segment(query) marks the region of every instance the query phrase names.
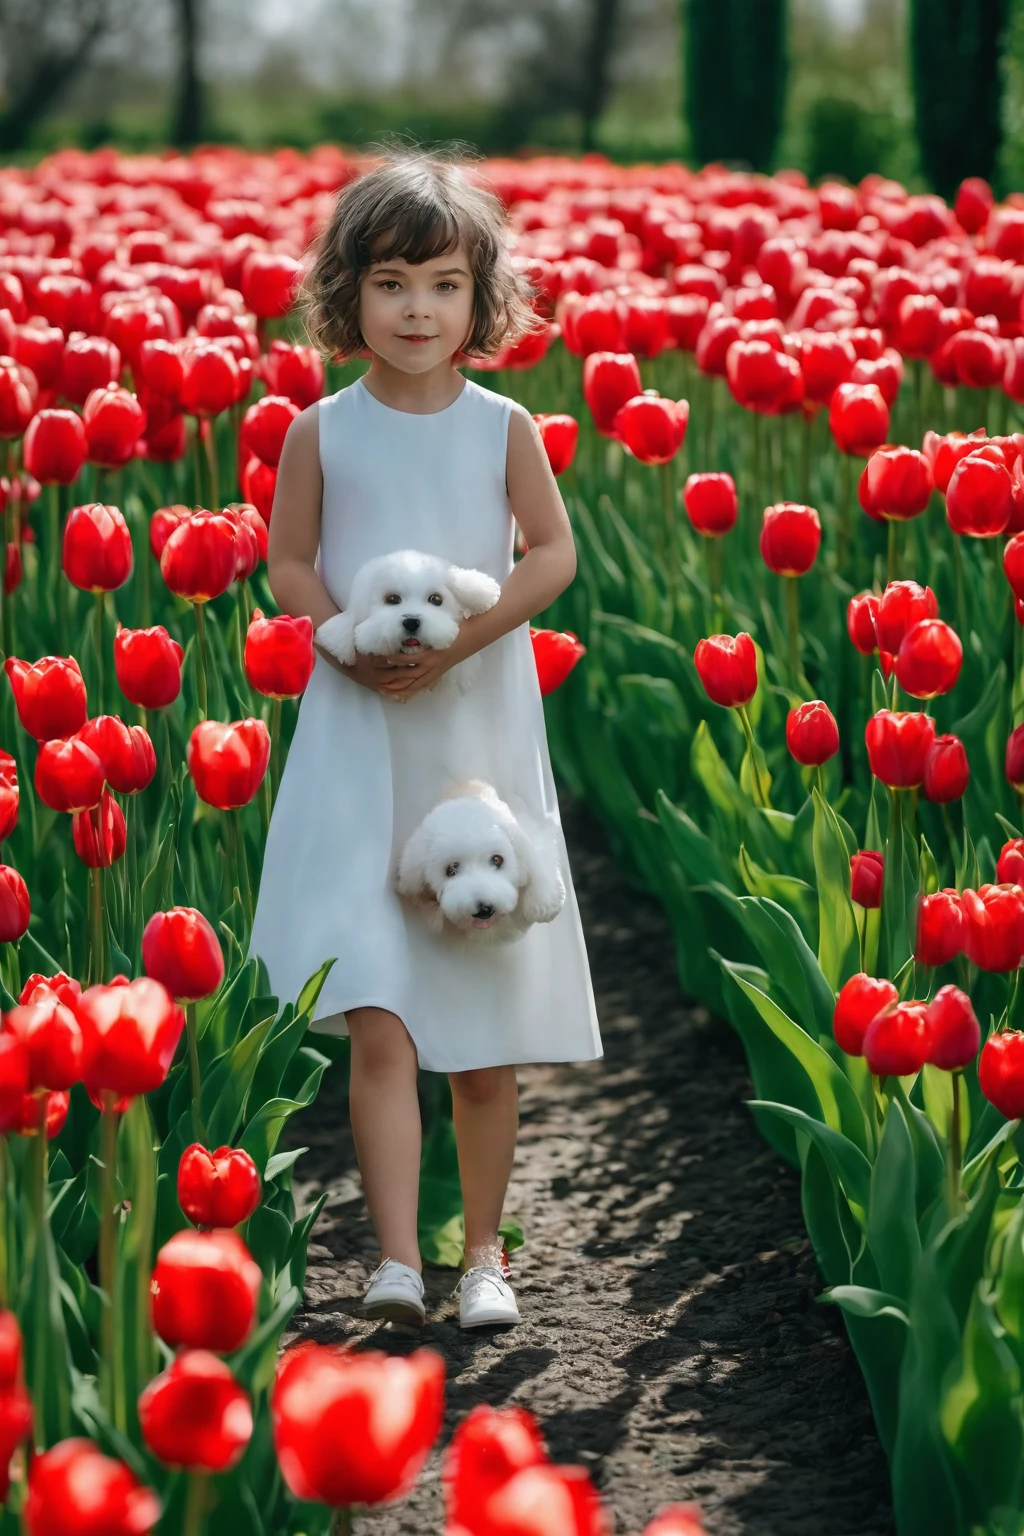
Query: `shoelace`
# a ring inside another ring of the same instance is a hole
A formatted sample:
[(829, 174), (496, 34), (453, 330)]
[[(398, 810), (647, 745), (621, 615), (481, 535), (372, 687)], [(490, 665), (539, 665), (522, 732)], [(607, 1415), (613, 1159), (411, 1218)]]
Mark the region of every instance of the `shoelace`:
[[(453, 1294), (458, 1294), (466, 1281), (472, 1281), (474, 1287), (485, 1282), (496, 1283), (500, 1291), (504, 1283), (504, 1276), (500, 1267), (496, 1265), (481, 1265), (475, 1266), (464, 1272), (455, 1286)], [(471, 1288), (467, 1286), (467, 1291)]]
[[(393, 1263), (398, 1265), (399, 1261), (395, 1261), (389, 1258), (385, 1258), (371, 1275), (369, 1280), (368, 1285), (372, 1285), (382, 1274), (387, 1265)], [(407, 1269), (407, 1266), (402, 1266), (403, 1270)], [(415, 1270), (411, 1272), (415, 1275)]]

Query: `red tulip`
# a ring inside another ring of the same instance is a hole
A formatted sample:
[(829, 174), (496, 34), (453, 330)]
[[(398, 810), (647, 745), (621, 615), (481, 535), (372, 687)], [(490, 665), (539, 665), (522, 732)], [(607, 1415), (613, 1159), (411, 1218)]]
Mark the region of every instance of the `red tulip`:
[(0, 1029), (0, 1135), (19, 1128), (24, 1098), (30, 1093), (30, 1058), (28, 1049), (22, 1040), (12, 1032)]
[(997, 864), (997, 882), (1001, 884), (1013, 884), (1024, 887), (1024, 839), (1015, 839), (1006, 842), (1002, 847)]
[(123, 585), (131, 574), (133, 563), (131, 536), (123, 515), (117, 507), (92, 503), (71, 508), (64, 525), (62, 559), (63, 570), (69, 581), (81, 590), (112, 591)]
[(669, 345), (669, 326), (665, 300), (659, 296), (640, 295), (625, 297), (623, 301), (623, 338), (625, 347), (630, 351), (646, 358), (654, 358)]
[(1005, 345), (1000, 337), (994, 336), (974, 327), (967, 327), (956, 332), (948, 341), (945, 348), (950, 365), (954, 371), (959, 384), (970, 388), (989, 389), (1002, 383), (1006, 362)]
[(1017, 533), (1005, 545), (1003, 553), (1004, 572), (1015, 596), (1019, 599), (1024, 598), (1024, 533)]
[(829, 414), (829, 426), (838, 448), (845, 453), (865, 457), (885, 442), (889, 425), (889, 408), (876, 384), (856, 384), (851, 382), (839, 385), (832, 398)]
[(538, 428), (553, 474), (557, 476), (569, 468), (573, 461), (578, 441), (579, 425), (575, 418), (567, 414), (534, 414), (533, 419)]
[(137, 443), (146, 425), (146, 415), (134, 394), (116, 384), (94, 389), (85, 401), (82, 416), (88, 447), (89, 462), (118, 469), (129, 462), (134, 455)]
[(83, 1032), (85, 1059), (82, 1075), (89, 1091), (98, 1096), (105, 1092), (129, 1097), (154, 1091), (165, 1081), (184, 1027), (184, 1013), (159, 981), (144, 976), (128, 982), (94, 985), (83, 992), (74, 1010)]
[(946, 985), (940, 989), (928, 1007), (930, 1041), (928, 1062), (944, 1070), (952, 1071), (964, 1069), (977, 1056), (981, 1040), (980, 1027), (969, 997), (954, 985)]
[(530, 631), (541, 696), (545, 696), (561, 685), (585, 653), (587, 649), (572, 631), (559, 632), (531, 627)]
[(84, 1438), (66, 1439), (30, 1461), (25, 1517), (27, 1536), (145, 1536), (154, 1530), (161, 1513), (161, 1502), (122, 1462), (103, 1455), (91, 1441)]
[(897, 328), (894, 337), (895, 344), (905, 357), (923, 359), (934, 351), (940, 340), (940, 326), (939, 315), (943, 305), (940, 298), (934, 293), (920, 294), (910, 293), (903, 297), (899, 307)]
[(293, 257), (280, 251), (252, 251), (245, 260), (242, 270), (242, 293), (247, 308), (261, 318), (278, 318), (286, 315), (291, 307), (301, 271), (300, 263)]
[(707, 537), (721, 537), (736, 525), (738, 509), (736, 487), (732, 476), (722, 472), (698, 472), (690, 475), (686, 480), (683, 492), (684, 505), (692, 525), (697, 532)]
[(911, 448), (886, 446), (874, 452), (868, 460), (860, 481), (860, 498), (862, 507), (873, 515), (887, 519), (903, 521), (918, 516), (927, 506), (933, 487), (931, 468), (924, 454)]
[(201, 721), (193, 730), (186, 749), (188, 767), (200, 799), (223, 810), (236, 809), (248, 803), (258, 791), (269, 762), (271, 737), (263, 720), (251, 718), (227, 724), (211, 720)]
[(184, 1229), (174, 1234), (158, 1253), (151, 1280), (153, 1327), (166, 1344), (229, 1353), (238, 1348), (248, 1336), (255, 1322), (261, 1274), (242, 1239), (232, 1230), (222, 1229), (206, 1232)]
[(923, 782), (928, 753), (935, 738), (934, 721), (926, 714), (914, 712), (894, 712), (884, 709), (877, 712), (868, 722), (865, 735), (870, 769), (874, 776), (893, 789), (914, 788)]
[(8, 541), (6, 548), (6, 556), (3, 580), (5, 593), (9, 594), (18, 588), (23, 578), (23, 571), (21, 551), (16, 543)]
[(945, 495), (954, 470), (962, 459), (985, 444), (987, 437), (985, 430), (981, 429), (968, 436), (961, 432), (954, 432), (943, 436), (930, 431), (924, 434), (923, 451), (931, 466), (935, 488)]
[(299, 415), (299, 408), (288, 398), (267, 394), (248, 407), (242, 422), (239, 437), (240, 451), (255, 456), (263, 463), (273, 467), (278, 466), (286, 433), (291, 423)]
[(985, 226), (994, 203), (994, 196), (988, 183), (980, 177), (969, 177), (962, 182), (957, 193), (954, 206), (955, 216), (965, 231), (973, 236)]
[(41, 1090), (23, 1095), (19, 1114), (9, 1128), (21, 1137), (39, 1136), (41, 1128), (48, 1141), (59, 1135), (67, 1120), (70, 1107), (70, 1094), (66, 1091), (46, 1092)]
[(919, 699), (929, 699), (952, 690), (959, 676), (963, 658), (962, 644), (954, 630), (941, 619), (924, 619), (908, 629), (901, 643), (896, 660), (896, 675), (898, 683), (906, 692)]
[(903, 1076), (918, 1072), (929, 1058), (930, 1038), (928, 1007), (922, 1001), (895, 1004), (879, 1013), (868, 1027), (864, 1037), (863, 1053), (870, 1071), (875, 1076)]
[(869, 592), (863, 592), (850, 599), (847, 608), (847, 630), (850, 638), (855, 647), (861, 654), (872, 655), (878, 647), (875, 623), (879, 602), (878, 596)]
[(0, 748), (0, 841), (9, 838), (17, 825), (20, 799), (16, 760)]
[(127, 794), (135, 792), (149, 783), (155, 770), (155, 756), (149, 736), (141, 727), (129, 727), (117, 715), (101, 715), (89, 719), (76, 734), (75, 740), (83, 742), (95, 752), (102, 764), (105, 778), (112, 788), (121, 793)]
[(10, 357), (0, 357), (0, 439), (10, 439), (22, 436), (32, 419), (38, 392), (38, 385), (31, 370)]
[(761, 555), (769, 569), (782, 576), (793, 577), (804, 575), (811, 567), (817, 556), (821, 539), (821, 525), (817, 511), (812, 507), (785, 502), (765, 508), (760, 543)]
[(749, 633), (741, 632), (736, 636), (714, 635), (699, 641), (694, 654), (694, 664), (707, 694), (712, 701), (725, 707), (740, 707), (749, 703), (757, 688), (756, 651)]
[(72, 836), (76, 854), (88, 868), (103, 868), (111, 866), (124, 855), (126, 844), (126, 824), (121, 808), (108, 789), (104, 788), (99, 806), (93, 809), (76, 812), (72, 819)]
[(246, 1221), (259, 1206), (262, 1189), (260, 1175), (252, 1158), (245, 1150), (223, 1146), (211, 1152), (197, 1142), (186, 1148), (180, 1159), (177, 1178), (177, 1193), (180, 1208), (195, 1226), (211, 1228), (233, 1228)]
[(121, 356), (116, 344), (104, 337), (84, 335), (67, 341), (63, 352), (60, 390), (62, 397), (82, 407), (91, 391), (117, 382), (121, 372)]
[(922, 965), (936, 967), (947, 963), (961, 952), (964, 921), (960, 899), (956, 890), (947, 888), (921, 897), (917, 906), (916, 935), (914, 951), (915, 960)]
[(786, 724), (786, 740), (788, 749), (797, 762), (805, 766), (819, 766), (835, 755), (839, 746), (839, 735), (836, 721), (828, 707), (822, 700), (813, 700), (789, 711)]
[(167, 541), (173, 531), (192, 516), (192, 509), (183, 504), (171, 504), (156, 509), (150, 518), (149, 531), (149, 547), (154, 558), (159, 562)]
[(899, 991), (891, 981), (881, 978), (874, 978), (859, 972), (847, 981), (838, 994), (833, 1019), (833, 1033), (837, 1044), (847, 1055), (862, 1056), (864, 1036), (870, 1024), (882, 1010), (896, 1003)]
[(41, 743), (71, 736), (84, 724), (87, 716), (87, 700), (85, 684), (77, 660), (70, 658), (47, 656), (32, 665), (16, 657), (8, 657), (3, 665), (11, 684), (20, 721), (26, 732)]
[(143, 964), (147, 974), (161, 982), (172, 997), (181, 1001), (198, 1001), (217, 991), (224, 977), (224, 958), (216, 932), (202, 913), (192, 907), (176, 907), (166, 911), (159, 911), (150, 918), (143, 932), (141, 945)]
[(492, 1494), (523, 1468), (546, 1463), (547, 1459), (540, 1430), (532, 1413), (521, 1407), (492, 1408), (479, 1403), (458, 1425), (444, 1454), (442, 1468), (446, 1521), (447, 1528), (470, 1530)]
[(147, 1384), (138, 1400), (139, 1424), (148, 1449), (166, 1465), (182, 1467), (190, 1471), (225, 1472), (237, 1464), (252, 1436), (253, 1422), (250, 1396), (235, 1379), (229, 1366), (215, 1355), (199, 1348), (181, 1352), (169, 1367)]
[(644, 1529), (643, 1536), (706, 1536), (699, 1507), (693, 1504), (681, 1505), (673, 1504), (662, 1509)]
[(707, 317), (709, 302), (705, 296), (693, 293), (669, 294), (665, 301), (666, 315), (670, 334), (680, 350), (693, 353)]
[(572, 330), (575, 350), (585, 357), (601, 353), (620, 354), (626, 351), (623, 320), (623, 306), (617, 296), (609, 292), (596, 292), (582, 297), (572, 310), (566, 310), (566, 319), (573, 315), (568, 329)]
[(875, 615), (876, 638), (880, 649), (895, 654), (899, 652), (904, 637), (909, 630), (921, 620), (938, 618), (938, 605), (934, 592), (928, 587), (922, 587), (914, 581), (896, 581), (888, 584), (879, 600)]
[(287, 615), (266, 619), (261, 609), (256, 608), (246, 636), (244, 651), (244, 665), (247, 678), (252, 687), (267, 696), (274, 698), (292, 697), (302, 693), (309, 681), (315, 661), (312, 643), (313, 621), (306, 616), (292, 617)]
[(1024, 1118), (1024, 1032), (1008, 1029), (989, 1036), (981, 1052), (978, 1068), (979, 1087), (987, 1100), (992, 1103), (1005, 1118), (1012, 1120)]
[(827, 406), (839, 384), (847, 381), (856, 362), (856, 355), (850, 342), (844, 337), (832, 332), (806, 330), (786, 339), (787, 348), (792, 347), (802, 371), (804, 399), (817, 405)]
[(202, 418), (219, 415), (235, 403), (238, 397), (239, 367), (233, 352), (227, 347), (207, 337), (197, 336), (180, 347), (183, 366), (181, 401), (186, 413)]
[(26, 471), (43, 484), (69, 484), (76, 479), (87, 456), (87, 441), (82, 419), (73, 410), (48, 408), (40, 411), (30, 422), (25, 432), (23, 444), (23, 461)]
[(558, 1536), (603, 1536), (608, 1528), (597, 1494), (586, 1470), (580, 1466), (557, 1466), (545, 1463), (524, 1468), (498, 1487), (489, 1497), (472, 1529), (484, 1532), (489, 1536), (544, 1536), (552, 1529), (550, 1518), (552, 1509), (559, 1512)]
[(689, 417), (689, 404), (686, 400), (676, 401), (661, 398), (652, 391), (639, 394), (626, 402), (616, 416), (614, 426), (615, 434), (633, 457), (646, 464), (662, 464), (670, 462), (682, 447)]
[(30, 1004), (19, 1004), (3, 1015), (3, 1030), (19, 1041), (28, 1055), (29, 1089), (67, 1090), (82, 1076), (83, 1067), (87, 1066), (91, 1049), (75, 1012), (52, 993)]
[(740, 339), (744, 328), (739, 319), (732, 315), (714, 313), (722, 308), (716, 304), (709, 310), (707, 319), (698, 337), (695, 350), (695, 361), (700, 371), (707, 375), (725, 377), (728, 354), (733, 344)]
[(270, 394), (287, 396), (302, 409), (313, 403), (322, 396), (324, 384), (324, 369), (322, 360), (313, 347), (299, 344), (293, 345), (279, 339), (270, 342), (269, 350), (261, 361), (261, 371)]
[(961, 740), (951, 733), (935, 737), (926, 759), (923, 787), (924, 795), (929, 801), (940, 804), (949, 803), (962, 797), (970, 780), (970, 771), (965, 749)]
[(274, 1445), (284, 1480), (296, 1498), (321, 1502), (335, 1508), (358, 1504), (378, 1504), (400, 1498), (411, 1490), (441, 1427), (445, 1368), (443, 1359), (431, 1350), (417, 1349), (408, 1357), (387, 1356), (377, 1351), (358, 1352), (306, 1342), (289, 1349), (279, 1361), (271, 1401)]
[(975, 452), (960, 461), (950, 479), (946, 495), (946, 511), (948, 524), (958, 534), (981, 538), (994, 537), (1004, 531), (1010, 519), (1013, 506), (1011, 478), (1003, 464), (994, 462)]
[(99, 804), (104, 782), (104, 771), (102, 761), (91, 747), (76, 735), (66, 739), (46, 741), (40, 744), (34, 776), (35, 788), (41, 800), (52, 809), (71, 813), (90, 809)]
[(74, 1011), (82, 992), (81, 984), (61, 970), (50, 976), (45, 976), (40, 973), (32, 973), (24, 983), (18, 997), (18, 1002), (22, 1004), (32, 1004), (53, 995)]
[(875, 909), (881, 907), (884, 871), (884, 859), (882, 853), (874, 850), (861, 850), (851, 856), (851, 895), (854, 902), (866, 909)]
[(583, 393), (597, 429), (603, 436), (613, 436), (616, 415), (625, 403), (643, 391), (637, 360), (632, 354), (597, 351), (585, 357), (583, 371)]
[(777, 415), (797, 407), (803, 398), (804, 386), (799, 362), (784, 351), (778, 350), (767, 341), (737, 339), (729, 348), (726, 363), (726, 376), (732, 395), (743, 408), (764, 414)]
[(31, 908), (27, 887), (23, 878), (17, 870), (8, 865), (0, 864), (0, 942), (14, 942), (21, 938), (28, 928)]
[(127, 699), (141, 708), (150, 709), (165, 707), (174, 701), (180, 692), (183, 650), (179, 642), (171, 637), (162, 625), (145, 629), (129, 630), (118, 624), (113, 646), (115, 672), (119, 686)]
[(1024, 791), (1024, 724), (1014, 729), (1007, 741), (1005, 756), (1005, 771), (1008, 782), (1020, 792)]
[(235, 527), (231, 519), (222, 514), (199, 509), (175, 528), (168, 537), (160, 556), (161, 573), (170, 591), (192, 602), (204, 602), (219, 596), (236, 578), (237, 557)]
[(970, 961), (986, 971), (1004, 972), (1016, 969), (1024, 955), (1024, 893), (1017, 885), (983, 885), (978, 891), (966, 890), (960, 895), (964, 918), (963, 949)]
[(243, 466), (240, 477), (241, 488), (248, 501), (255, 506), (266, 524), (269, 526), (276, 487), (277, 471), (252, 456)]

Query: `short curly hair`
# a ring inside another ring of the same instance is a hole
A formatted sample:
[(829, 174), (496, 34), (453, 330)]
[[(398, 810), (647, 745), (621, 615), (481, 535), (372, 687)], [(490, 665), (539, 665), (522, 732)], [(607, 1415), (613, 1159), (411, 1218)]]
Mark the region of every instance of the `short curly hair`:
[(372, 159), (380, 162), (342, 187), (328, 222), (308, 249), (296, 302), (310, 341), (327, 362), (352, 357), (365, 346), (358, 322), (360, 278), (375, 263), (401, 258), (414, 265), (433, 260), (461, 242), (474, 280), (473, 324), (462, 355), (490, 357), (536, 330), (544, 323), (534, 310), (535, 291), (527, 277), (513, 266), (505, 235), (505, 208), (496, 194), (464, 174), (471, 155), (458, 144), (430, 152), (385, 144), (370, 147)]

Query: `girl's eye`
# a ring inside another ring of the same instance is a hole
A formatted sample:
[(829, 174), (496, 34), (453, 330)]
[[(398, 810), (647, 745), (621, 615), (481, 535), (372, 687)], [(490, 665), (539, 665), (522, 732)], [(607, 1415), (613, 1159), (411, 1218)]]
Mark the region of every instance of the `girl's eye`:
[(457, 873), (459, 866), (458, 861), (453, 861), (446, 866), (445, 874), (448, 878), (452, 877)]
[(392, 592), (385, 595), (384, 602), (387, 604), (396, 605), (401, 603), (401, 595), (397, 593)]
[(496, 868), (500, 868), (503, 866), (504, 862), (503, 856), (499, 854), (496, 854), (491, 857), (491, 862)]
[(441, 606), (443, 603), (443, 598), (441, 594), (437, 593), (431, 593), (428, 597), (427, 602), (436, 606)]

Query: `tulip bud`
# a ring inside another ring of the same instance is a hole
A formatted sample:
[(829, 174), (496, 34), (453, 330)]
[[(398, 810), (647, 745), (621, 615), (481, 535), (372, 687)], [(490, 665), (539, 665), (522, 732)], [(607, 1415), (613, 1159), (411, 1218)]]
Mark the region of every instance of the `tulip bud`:
[(147, 923), (142, 936), (142, 958), (147, 974), (163, 984), (170, 996), (180, 1001), (198, 1001), (218, 990), (224, 976), (224, 961), (220, 943), (214, 930), (202, 913), (192, 907), (177, 907), (155, 913)]
[(847, 632), (854, 646), (861, 654), (872, 655), (878, 647), (875, 623), (880, 599), (874, 594), (869, 592), (863, 592), (850, 599), (847, 608)]
[(531, 628), (530, 633), (541, 696), (546, 696), (562, 684), (586, 652), (586, 648), (572, 631), (561, 632)]
[(633, 457), (646, 464), (665, 464), (673, 459), (683, 444), (689, 417), (689, 402), (665, 400), (649, 391), (633, 397), (617, 413), (614, 424), (615, 435)]
[(980, 538), (995, 537), (1007, 528), (1013, 508), (1012, 485), (1010, 476), (1003, 464), (993, 462), (975, 451), (960, 461), (953, 473), (946, 492), (946, 512), (949, 525), (955, 533)]
[(94, 985), (83, 992), (74, 1009), (82, 1030), (86, 1060), (82, 1076), (88, 1090), (98, 1098), (105, 1092), (129, 1097), (154, 1091), (165, 1081), (185, 1024), (185, 1015), (159, 980), (144, 976), (127, 982)]
[(1007, 780), (1019, 793), (1024, 791), (1024, 725), (1015, 728), (1008, 737), (1005, 754), (1005, 772)]
[(43, 484), (70, 484), (77, 478), (87, 455), (87, 440), (82, 420), (76, 412), (65, 409), (42, 409), (29, 423), (24, 436), (22, 453), (25, 470)]
[(756, 651), (751, 636), (744, 631), (735, 636), (716, 635), (700, 640), (694, 653), (694, 664), (707, 694), (712, 701), (725, 707), (741, 707), (748, 703), (757, 689)]
[(1024, 1117), (1024, 1032), (1008, 1029), (990, 1036), (981, 1052), (978, 1068), (978, 1082), (982, 1093), (1006, 1119), (1013, 1120)]
[(954, 630), (941, 619), (924, 619), (908, 629), (901, 643), (896, 661), (896, 675), (898, 683), (906, 692), (919, 699), (929, 699), (948, 692), (954, 687), (959, 675), (963, 658), (962, 644)]
[(1017, 885), (983, 885), (978, 891), (966, 890), (960, 895), (964, 918), (963, 949), (970, 961), (986, 971), (1002, 972), (1015, 970), (1024, 955), (1024, 893)]
[(997, 882), (1001, 884), (1012, 884), (1024, 887), (1024, 839), (1015, 839), (1004, 843), (997, 864)]
[(840, 452), (865, 457), (885, 442), (889, 425), (889, 408), (876, 384), (856, 384), (851, 382), (839, 385), (832, 398), (829, 413), (829, 426)]
[(931, 469), (924, 454), (909, 447), (887, 447), (876, 450), (868, 460), (861, 478), (861, 503), (865, 511), (886, 519), (904, 521), (920, 515), (926, 509), (933, 487)]
[(83, 407), (82, 420), (86, 435), (89, 461), (110, 468), (121, 468), (134, 456), (136, 445), (146, 425), (146, 415), (134, 394), (115, 383), (92, 390)]
[(797, 762), (805, 766), (819, 766), (835, 755), (839, 747), (839, 735), (836, 721), (828, 707), (822, 700), (813, 700), (789, 711), (786, 724), (786, 740), (788, 749)]
[(570, 467), (574, 458), (578, 440), (579, 424), (575, 418), (567, 414), (534, 414), (533, 419), (536, 424), (553, 473), (557, 477)]
[(261, 462), (276, 468), (279, 462), (287, 430), (299, 413), (299, 408), (286, 398), (268, 394), (249, 407), (243, 419), (239, 436), (240, 449), (247, 454), (255, 455)]
[(947, 1071), (962, 1070), (977, 1056), (981, 1040), (980, 1027), (969, 997), (954, 985), (946, 985), (940, 989), (929, 1006), (928, 1015), (930, 1041), (928, 1060), (931, 1064)]
[(877, 712), (868, 722), (865, 733), (869, 764), (872, 774), (893, 789), (915, 788), (923, 782), (928, 755), (935, 738), (934, 721), (926, 714), (911, 712), (894, 712), (884, 709)]
[(737, 521), (738, 505), (735, 484), (731, 475), (717, 472), (693, 473), (687, 478), (683, 493), (684, 505), (695, 531), (707, 537), (720, 537), (732, 529)]
[(171, 637), (163, 626), (154, 626), (147, 629), (129, 630), (118, 624), (113, 647), (115, 672), (119, 686), (127, 699), (141, 708), (152, 709), (165, 707), (177, 699), (181, 686), (181, 669), (184, 652), (179, 642)]
[(39, 749), (34, 777), (35, 788), (41, 800), (53, 810), (72, 813), (90, 809), (99, 804), (104, 782), (103, 764), (93, 749), (76, 735), (66, 739), (41, 742)]
[(195, 1471), (222, 1473), (236, 1466), (252, 1436), (253, 1422), (251, 1400), (226, 1363), (207, 1350), (193, 1349), (182, 1351), (165, 1371), (148, 1382), (138, 1400), (139, 1425), (148, 1449), (165, 1464)]
[(306, 616), (294, 617), (286, 615), (268, 619), (256, 608), (246, 636), (244, 651), (244, 667), (249, 684), (258, 691), (272, 698), (293, 697), (303, 692), (309, 681), (315, 661), (312, 643), (313, 621)]
[(17, 870), (8, 865), (0, 864), (0, 942), (16, 942), (28, 929), (31, 908), (27, 887), (23, 878)]
[(31, 1004), (15, 1006), (3, 1016), (3, 1030), (16, 1038), (28, 1053), (29, 1089), (67, 1090), (80, 1078), (84, 1066), (88, 1064), (91, 1049), (76, 1014), (54, 995), (50, 994)]
[(194, 1225), (201, 1227), (236, 1227), (247, 1220), (259, 1206), (262, 1190), (260, 1176), (252, 1157), (245, 1150), (223, 1146), (211, 1152), (196, 1142), (187, 1148), (180, 1158), (177, 1179), (178, 1202), (183, 1212)]
[(161, 1501), (121, 1462), (102, 1454), (91, 1441), (81, 1437), (60, 1441), (51, 1449), (30, 1459), (28, 1493), (24, 1512), (26, 1527), (32, 1536), (94, 1536), (101, 1531), (126, 1536), (146, 1536), (154, 1530), (161, 1514)]
[(133, 551), (130, 532), (122, 514), (117, 507), (93, 503), (72, 508), (65, 520), (62, 553), (62, 567), (69, 581), (81, 590), (97, 592), (113, 591), (127, 582), (133, 567)]
[(947, 889), (920, 897), (917, 910), (916, 933), (914, 957), (919, 964), (935, 968), (947, 963), (961, 952), (964, 920), (959, 896), (955, 889)]
[(876, 1076), (903, 1076), (918, 1072), (928, 1059), (930, 1044), (928, 1006), (921, 1002), (896, 1003), (879, 1013), (870, 1024), (864, 1036), (864, 1055), (870, 1072)]
[(865, 909), (876, 909), (881, 906), (882, 898), (884, 870), (884, 858), (882, 853), (874, 850), (862, 850), (851, 856), (851, 897), (855, 903)]
[(40, 742), (70, 737), (85, 723), (87, 712), (86, 688), (77, 660), (70, 658), (47, 656), (32, 665), (16, 657), (6, 658), (4, 668), (11, 683), (20, 721), (26, 732)]
[(123, 856), (126, 846), (126, 824), (121, 808), (108, 789), (104, 788), (99, 806), (90, 810), (77, 811), (72, 817), (72, 834), (75, 851), (83, 863), (90, 868), (109, 868)]
[(914, 581), (895, 581), (888, 584), (879, 600), (875, 616), (875, 629), (878, 646), (881, 650), (897, 654), (907, 631), (921, 620), (938, 618), (938, 604), (934, 593), (930, 587), (922, 587)]
[(280, 251), (253, 251), (246, 257), (241, 274), (241, 287), (246, 306), (252, 313), (264, 319), (284, 317), (291, 307), (301, 272), (300, 263), (292, 256)]
[(614, 423), (619, 411), (626, 402), (643, 391), (637, 360), (632, 354), (598, 350), (585, 358), (583, 372), (583, 392), (598, 432), (605, 436), (611, 436), (614, 431)]
[(187, 1229), (177, 1232), (158, 1253), (151, 1280), (153, 1327), (165, 1343), (230, 1354), (246, 1340), (254, 1325), (262, 1273), (241, 1238), (232, 1230), (220, 1229), (206, 1233)]
[(933, 803), (946, 804), (961, 798), (966, 791), (970, 778), (970, 770), (963, 742), (953, 734), (945, 734), (936, 737), (927, 753), (923, 789), (925, 797)]
[(848, 980), (838, 994), (833, 1019), (833, 1032), (836, 1043), (848, 1055), (859, 1056), (863, 1054), (863, 1044), (865, 1033), (877, 1014), (898, 1001), (898, 991), (892, 982), (883, 978), (874, 978), (859, 972)]
[(815, 561), (821, 541), (821, 526), (818, 514), (814, 508), (793, 503), (780, 503), (765, 509), (760, 540), (761, 555), (769, 569), (782, 576), (793, 577), (805, 575)]
[(204, 602), (220, 596), (236, 578), (237, 558), (235, 527), (231, 519), (221, 514), (200, 509), (177, 526), (169, 535), (160, 556), (160, 569), (165, 582), (172, 592), (192, 602)]
[(726, 375), (730, 390), (737, 402), (745, 408), (762, 414), (777, 415), (796, 408), (803, 400), (804, 384), (799, 361), (765, 340), (736, 339), (729, 348), (726, 360)]

